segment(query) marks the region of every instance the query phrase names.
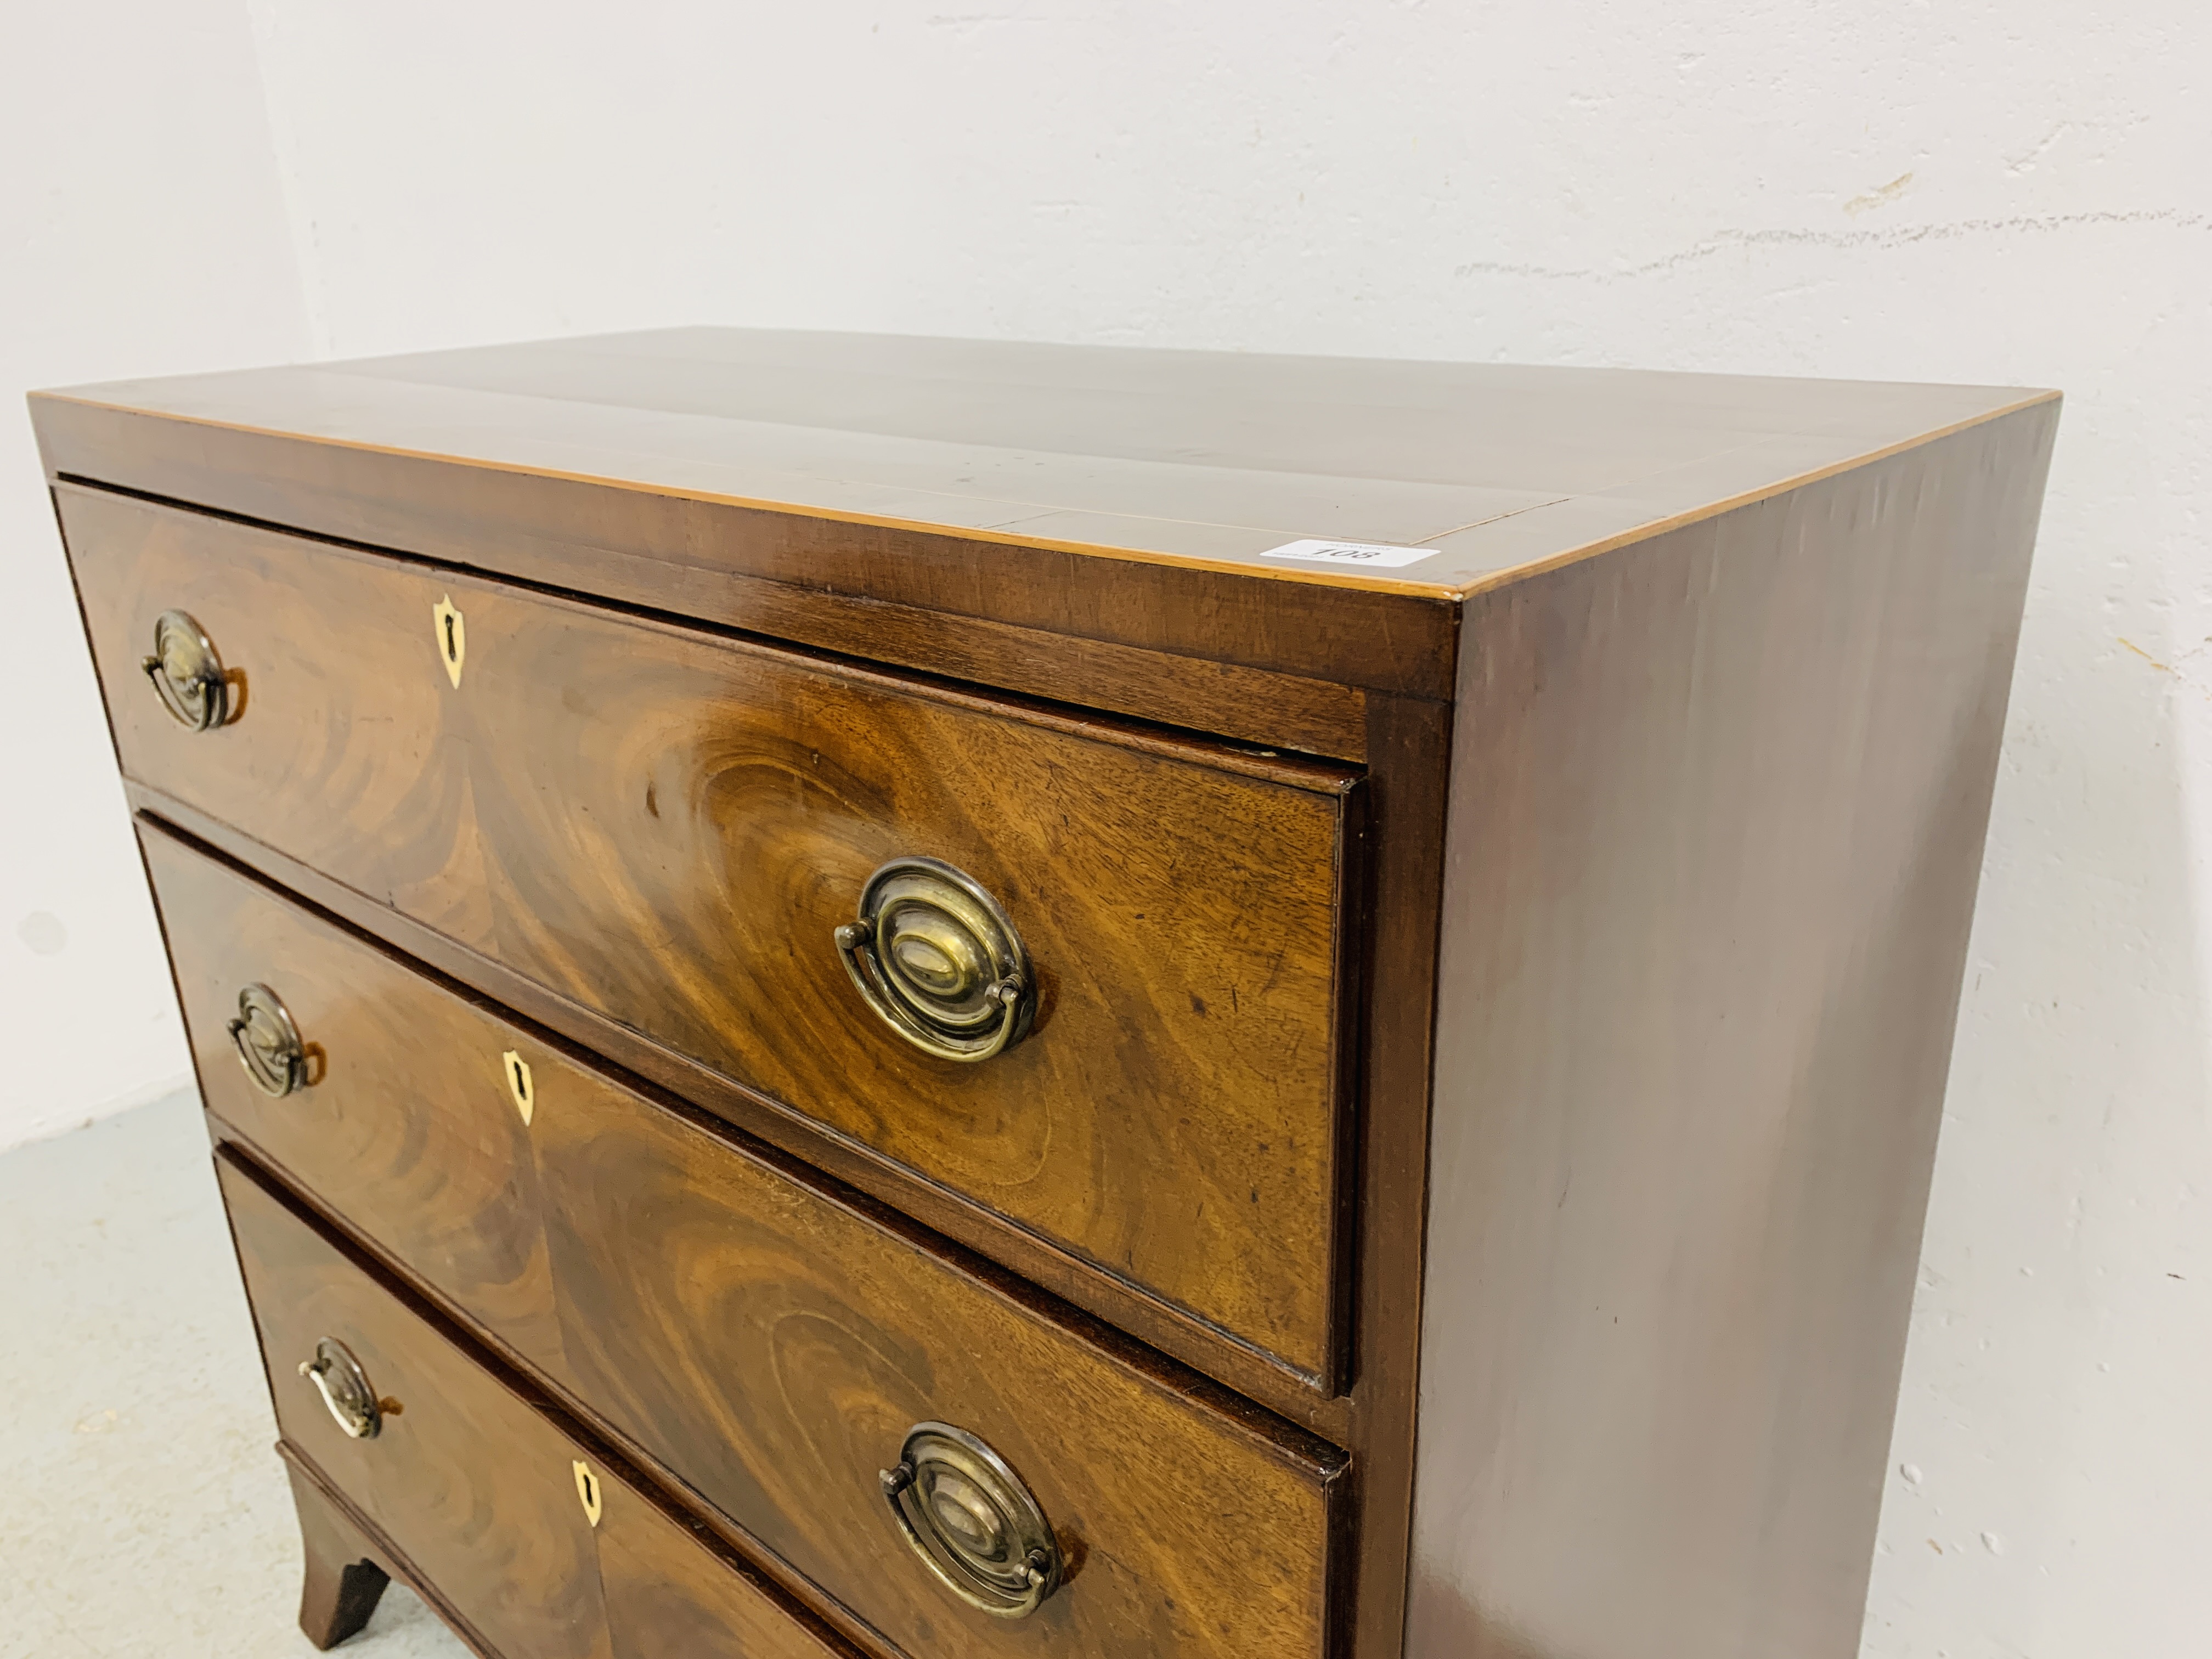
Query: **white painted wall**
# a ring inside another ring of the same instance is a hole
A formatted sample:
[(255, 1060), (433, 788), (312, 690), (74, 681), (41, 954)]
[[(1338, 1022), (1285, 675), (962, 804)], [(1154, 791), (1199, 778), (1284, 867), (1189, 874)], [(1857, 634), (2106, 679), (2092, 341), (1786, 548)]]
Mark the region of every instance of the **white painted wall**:
[[(248, 55), (210, 0), (191, 70), (145, 89), (161, 116), (104, 88), (111, 41), (73, 23), (60, 64), (130, 136), (82, 155), (43, 136), (31, 199), (64, 201), (71, 236), (6, 276), (13, 317), (77, 343), (23, 374), (50, 379), (283, 356), (295, 349), (293, 256), (316, 354), (345, 355), (683, 321), (726, 321), (1073, 340), (2057, 385), (2069, 392), (1999, 793), (1868, 1625), (1868, 1653), (1922, 1659), (2061, 1659), (2212, 1651), (2212, 1301), (2205, 871), (2212, 827), (2212, 11), (2178, 0), (2092, 11), (2052, 0), (1457, 4), (863, 3), (833, 5), (249, 0), (291, 236), (276, 228)], [(57, 726), (25, 763), (52, 784), (60, 829), (9, 823), (9, 919), (43, 908), (74, 928), (60, 957), (9, 960), (53, 1031), (63, 975), (86, 962), (146, 1028), (155, 970), (79, 660), (51, 662)], [(53, 608), (52, 550), (10, 474), (11, 590)], [(121, 1057), (94, 1090), (53, 1067), (40, 1096), (88, 1110), (131, 1082)], [(221, 204), (182, 213), (172, 173)], [(166, 1027), (141, 1069), (173, 1063)]]
[(0, 1148), (166, 1092), (185, 1080), (188, 1059), (22, 398), (35, 386), (286, 358), (306, 349), (305, 319), (247, 20), (236, 0), (79, 0), (70, 5), (9, 7), (0, 46)]

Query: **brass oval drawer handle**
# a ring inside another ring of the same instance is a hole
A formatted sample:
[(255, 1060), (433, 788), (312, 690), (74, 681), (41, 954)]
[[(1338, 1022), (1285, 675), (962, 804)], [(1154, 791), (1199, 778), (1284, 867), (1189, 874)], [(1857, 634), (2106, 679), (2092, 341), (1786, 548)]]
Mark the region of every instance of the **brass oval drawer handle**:
[(303, 1085), (307, 1076), (307, 1050), (291, 1015), (276, 992), (264, 983), (246, 985), (238, 994), (238, 1014), (227, 1026), (244, 1070), (256, 1087), (272, 1097), (283, 1097)]
[(349, 1437), (372, 1440), (381, 1431), (383, 1408), (356, 1358), (343, 1342), (326, 1335), (319, 1340), (313, 1358), (299, 1364), (299, 1373), (314, 1384), (331, 1417)]
[(204, 629), (188, 612), (173, 609), (161, 613), (155, 623), (154, 653), (143, 659), (142, 665), (166, 710), (189, 730), (207, 731), (224, 725), (230, 714), (229, 684), (219, 653)]
[(880, 1474), (886, 1499), (908, 1546), (939, 1580), (968, 1604), (996, 1618), (1021, 1619), (1034, 1613), (1064, 1582), (1064, 1557), (1045, 1516), (1024, 1483), (988, 1444), (961, 1429), (927, 1421), (914, 1426), (904, 1441), (898, 1466)]
[(1028, 955), (1009, 916), (982, 887), (962, 872), (934, 858), (907, 857), (887, 862), (870, 877), (860, 895), (858, 921), (836, 927), (834, 939), (848, 974), (867, 1003), (885, 1023), (913, 1045), (939, 1059), (971, 1063), (988, 1060), (1023, 1040), (1036, 1012), (1035, 978)]

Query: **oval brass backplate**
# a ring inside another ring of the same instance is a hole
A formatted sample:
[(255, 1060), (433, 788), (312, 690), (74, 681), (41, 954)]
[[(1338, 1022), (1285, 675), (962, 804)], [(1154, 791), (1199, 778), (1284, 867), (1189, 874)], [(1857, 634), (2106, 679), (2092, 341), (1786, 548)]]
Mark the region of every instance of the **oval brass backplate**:
[(591, 1527), (596, 1528), (600, 1521), (603, 1509), (602, 1488), (599, 1479), (585, 1462), (572, 1461), (572, 1471), (580, 1502)]
[(891, 860), (872, 873), (860, 895), (858, 919), (835, 929), (834, 940), (850, 978), (875, 1013), (909, 1043), (938, 1058), (969, 1063), (988, 1060), (1019, 1042), (1032, 1027), (1036, 1005), (1035, 977), (1027, 952), (1008, 915), (978, 882), (947, 863), (922, 856)]
[(299, 1374), (313, 1383), (331, 1418), (349, 1437), (366, 1440), (379, 1437), (386, 1407), (375, 1393), (356, 1357), (343, 1342), (326, 1335), (319, 1340), (313, 1358), (299, 1364)]
[(306, 1085), (308, 1080), (306, 1048), (289, 1011), (275, 991), (264, 983), (246, 985), (239, 994), (236, 1016), (227, 1027), (242, 1066), (255, 1086), (271, 1097), (283, 1097)]
[(969, 1606), (999, 1619), (1016, 1620), (1031, 1615), (1065, 1581), (1064, 1554), (1043, 1511), (1027, 1486), (991, 1447), (968, 1431), (941, 1423), (924, 1422), (913, 1426), (902, 1446), (899, 1463), (879, 1476), (887, 1501), (908, 1547), (941, 1583)]
[(226, 724), (230, 714), (230, 682), (216, 647), (198, 623), (187, 612), (173, 609), (162, 612), (155, 621), (153, 653), (143, 659), (143, 667), (167, 712), (188, 730), (210, 731)]

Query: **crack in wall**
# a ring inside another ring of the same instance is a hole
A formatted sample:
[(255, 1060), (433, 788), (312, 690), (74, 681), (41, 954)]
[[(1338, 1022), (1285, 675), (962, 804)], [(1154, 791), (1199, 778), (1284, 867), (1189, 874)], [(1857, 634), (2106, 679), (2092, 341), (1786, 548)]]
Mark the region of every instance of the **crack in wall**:
[(1723, 230), (1685, 249), (1630, 266), (1564, 268), (1495, 261), (1470, 261), (1454, 267), (1454, 276), (1505, 276), (1565, 281), (1611, 282), (1660, 276), (1735, 249), (1796, 246), (1848, 250), (1883, 250), (1924, 242), (2087, 228), (2159, 225), (2189, 230), (2212, 230), (2212, 215), (2172, 208), (1972, 219), (1878, 230), (1835, 232), (1784, 228), (1756, 231)]

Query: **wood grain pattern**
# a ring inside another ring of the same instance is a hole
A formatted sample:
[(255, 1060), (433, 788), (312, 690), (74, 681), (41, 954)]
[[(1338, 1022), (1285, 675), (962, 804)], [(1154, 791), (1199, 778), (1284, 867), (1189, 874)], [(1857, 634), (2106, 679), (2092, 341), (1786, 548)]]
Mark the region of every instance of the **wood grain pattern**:
[[(965, 648), (942, 658), (932, 648), (970, 618), (1019, 631), (1007, 664), (1020, 676), (987, 683), (1178, 725), (1189, 724), (1191, 672), (1216, 663), (1273, 678), (1444, 698), (1451, 680), (1437, 659), (1455, 623), (1455, 606), (1440, 599), (1386, 592), (1352, 603), (1333, 586), (1085, 558), (1080, 555), (810, 516), (404, 453), (313, 445), (278, 433), (194, 423), (60, 398), (33, 398), (33, 422), (54, 483), (100, 482), (284, 527), (398, 551), (870, 659), (887, 642), (915, 653), (887, 660), (957, 676)], [(1258, 684), (1206, 728), (1286, 744)], [(1158, 658), (1159, 681), (1149, 690), (1117, 659), (1107, 674), (1091, 673), (1082, 641)], [(908, 623), (879, 635), (878, 620), (887, 605)], [(1051, 635), (1079, 642), (1054, 660)]]
[(754, 1569), (733, 1558), (700, 1523), (680, 1521), (637, 1488), (611, 1480), (596, 1539), (614, 1659), (862, 1659), (858, 1650), (814, 1623), (793, 1613), (759, 1580)]
[[(1573, 551), (1572, 510), (1591, 498), (1642, 493), (1663, 520), (1746, 493), (1761, 496), (2051, 394), (2008, 389), (1156, 350), (773, 331), (685, 329), (82, 388), (65, 407), (152, 411), (186, 427), (204, 457), (257, 430), (283, 432), (359, 497), (421, 505), (436, 495), (417, 474), (404, 488), (377, 463), (457, 459), (529, 484), (615, 483), (632, 494), (769, 510), (779, 519), (939, 535), (949, 531), (1010, 545), (1018, 587), (1049, 586), (1063, 568), (1117, 564), (1234, 575), (1246, 589), (1335, 586), (1334, 614), (1388, 631), (1369, 589), (1454, 599), (1499, 566), (1480, 545), (1482, 530), (1571, 514), (1546, 553)], [(856, 544), (788, 536), (662, 541), (692, 561), (900, 600), (933, 573), (852, 563)], [(1345, 570), (1268, 562), (1266, 550), (1304, 537), (1434, 547), (1428, 559), (1402, 568)], [(47, 433), (69, 393), (37, 400), (49, 465), (70, 471), (66, 445)], [(1704, 468), (1757, 459), (1742, 490), (1710, 483)], [(602, 498), (588, 520), (594, 532), (634, 512)], [(138, 457), (112, 436), (94, 459), (127, 468)], [(990, 616), (994, 598), (971, 592), (957, 608)], [(156, 489), (137, 469), (112, 482)]]
[[(321, 1471), (429, 1578), (461, 1620), (497, 1652), (518, 1659), (608, 1659), (609, 1649), (591, 1528), (577, 1498), (571, 1467), (579, 1449), (556, 1425), (402, 1305), (224, 1153), (216, 1161), (284, 1438)], [(328, 1334), (347, 1344), (386, 1404), (383, 1431), (369, 1440), (348, 1438), (295, 1367)]]
[[(954, 1419), (989, 1437), (1030, 1480), (1082, 1568), (1038, 1620), (1071, 1654), (1116, 1654), (1138, 1636), (1159, 1656), (1325, 1655), (1327, 1586), (1340, 1567), (1342, 1455), (1116, 1340), (1103, 1348), (1060, 1322), (1032, 1291), (949, 1255), (904, 1224), (828, 1193), (617, 1083), (150, 828), (143, 832), (169, 927), (241, 919), (245, 940), (280, 942), (300, 968), (286, 982), (345, 986), (392, 1017), (415, 1062), (514, 1048), (532, 1066), (538, 1106), (519, 1154), (536, 1165), (514, 1182), (542, 1194), (544, 1216), (562, 1337), (524, 1355), (493, 1297), (463, 1309), (567, 1398), (716, 1507), (810, 1583), (916, 1655), (1006, 1652), (1012, 1627), (961, 1608), (913, 1564), (891, 1527), (874, 1479), (913, 1422)], [(356, 1226), (356, 1204), (380, 1224), (369, 1240), (386, 1251), (431, 1236), (446, 1202), (437, 1190), (327, 1168), (312, 1143), (305, 1152), (318, 1198)], [(252, 1218), (272, 1201), (252, 1191), (233, 1200), (243, 1249), (279, 1225)], [(338, 1043), (323, 1082), (266, 1105), (273, 1115), (330, 1089), (356, 1049)], [(504, 1233), (539, 1218), (510, 1194), (489, 1218)], [(405, 1073), (383, 1077), (392, 1119), (410, 1118)], [(253, 1273), (255, 1299), (296, 1293)], [(331, 998), (331, 1030), (346, 1030), (343, 999)], [(1188, 1540), (1231, 1532), (1194, 1554)]]
[[(525, 1127), (507, 1091), (501, 1055), (514, 1040), (507, 1028), (368, 946), (155, 828), (141, 825), (141, 842), (161, 916), (204, 1104), (257, 1150), (540, 1370), (558, 1371), (560, 1333), (538, 1208), (536, 1171)], [(278, 1099), (259, 1091), (239, 1064), (227, 1029), (241, 987), (266, 982), (285, 1002), (311, 1051), (310, 1086)]]
[(1420, 699), (1375, 697), (1370, 703), (1370, 802), (1374, 854), (1368, 872), (1369, 953), (1363, 974), (1366, 1009), (1362, 1036), (1363, 1095), (1357, 1334), (1350, 1436), (1358, 1480), (1356, 1572), (1337, 1609), (1346, 1650), (1359, 1659), (1399, 1659), (1404, 1638), (1418, 1420), (1431, 1068), (1436, 1020), (1437, 914), (1443, 877), (1445, 822), (1453, 710)]
[[(1356, 776), (1336, 769), (1089, 726), (500, 586), (83, 490), (61, 500), (125, 770), (613, 1020), (638, 1030), (1212, 1322), (1327, 1389), (1339, 1354), (1341, 884)], [(876, 864), (923, 851), (969, 871), (1007, 905), (1040, 967), (1044, 1008), (1030, 1041), (988, 1065), (955, 1067), (917, 1055), (860, 1004), (828, 942)], [(137, 684), (153, 616), (174, 605), (198, 617), (240, 678), (243, 712), (218, 733), (186, 732)], [(466, 617), (467, 667), (456, 691), (435, 659), (430, 607), (448, 593)]]
[(2056, 410), (2046, 405), (1637, 549), (1521, 583), (1472, 609), (1453, 769), (1441, 957), (1411, 1629), (1413, 1659), (1849, 1659), (1856, 1653), (1927, 1191), (2015, 641)]
[[(1365, 758), (1365, 694), (1358, 685), (1069, 635), (870, 599), (845, 615), (836, 595), (797, 595), (765, 583), (719, 584), (696, 614), (721, 617), (751, 631), (970, 683), (1214, 733), (1226, 738), (1357, 763)], [(744, 593), (741, 608), (729, 604), (734, 591)]]
[[(534, 1040), (567, 1042), (620, 1067), (623, 1075), (706, 1105), (717, 1118), (837, 1181), (904, 1212), (945, 1237), (992, 1255), (1035, 1285), (1167, 1353), (1334, 1444), (1352, 1444), (1359, 1404), (1352, 1395), (1319, 1394), (1294, 1374), (1172, 1305), (1136, 1292), (946, 1188), (916, 1180), (854, 1143), (838, 1138), (693, 1060), (561, 997), (428, 928), (167, 796), (126, 780), (125, 789), (143, 832), (173, 836), (267, 888), (297, 896), (369, 945), (424, 966), (456, 987), (463, 1000), (514, 1010)], [(1397, 1289), (1419, 1270), (1417, 1254), (1395, 1273), (1385, 1264), (1370, 1264), (1363, 1274)]]
[[(560, 1060), (548, 1057), (544, 1112), (533, 1132), (563, 1328), (568, 1388), (769, 1551), (915, 1659), (974, 1659), (1040, 1650), (1075, 1656), (1286, 1659), (1326, 1653), (1333, 1497), (1341, 1455), (1249, 1410), (1224, 1414), (1132, 1350), (1101, 1349), (1045, 1318), (1004, 1281), (964, 1268), (884, 1218), (824, 1195), (707, 1131)], [(915, 1422), (949, 1421), (984, 1437), (1026, 1479), (1079, 1565), (1070, 1583), (1031, 1619), (1011, 1624), (972, 1611), (943, 1591), (905, 1550), (877, 1480)]]

